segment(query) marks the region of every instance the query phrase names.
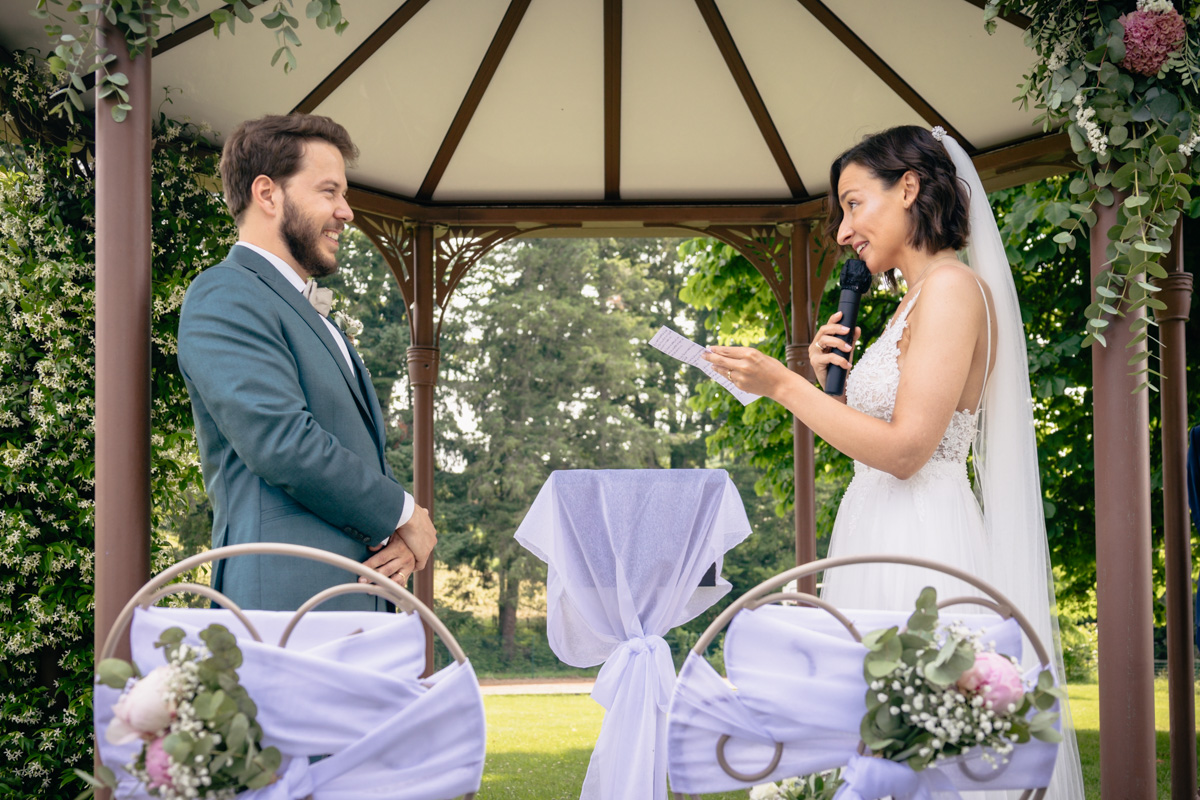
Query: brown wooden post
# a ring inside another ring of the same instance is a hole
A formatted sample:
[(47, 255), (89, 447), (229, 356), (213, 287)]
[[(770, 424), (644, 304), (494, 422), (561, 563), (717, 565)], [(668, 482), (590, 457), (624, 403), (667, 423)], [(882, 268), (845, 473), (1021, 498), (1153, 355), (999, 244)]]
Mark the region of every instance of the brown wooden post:
[[(96, 242), (95, 593), (95, 647), (97, 654), (124, 604), (149, 578), (150, 521), (150, 474), (151, 146), (150, 55), (131, 60), (122, 35), (99, 14), (100, 41), (117, 60), (108, 69), (126, 74), (132, 109), (123, 123), (114, 123), (111, 113), (116, 98), (106, 98), (96, 103)], [(117, 656), (129, 658), (128, 637), (118, 647)], [(96, 795), (105, 800), (111, 795), (106, 788)]]
[[(409, 377), (413, 393), (413, 495), (416, 503), (427, 509), (432, 517), (434, 509), (434, 396), (440, 353), (435, 336), (435, 276), (433, 227), (423, 222), (417, 228), (413, 243), (414, 251), (414, 301), (411, 306), (413, 341), (407, 352)], [(432, 555), (425, 568), (414, 575), (414, 592), (419, 600), (432, 609), (433, 603), (434, 561)], [(426, 625), (426, 675), (434, 670), (434, 635)]]
[(1184, 270), (1182, 222), (1175, 229), (1171, 252), (1163, 262), (1170, 275), (1154, 282), (1162, 290), (1156, 295), (1168, 308), (1155, 311), (1155, 318), (1160, 330), (1162, 379), (1160, 393), (1163, 446), (1163, 493), (1167, 623), (1166, 630), (1169, 687), (1171, 800), (1195, 800), (1197, 793), (1197, 774), (1195, 720), (1191, 534), (1186, 484), (1187, 478), (1187, 428), (1188, 424), (1185, 332), (1190, 310), (1193, 276)]
[[(1134, 313), (1114, 320), (1104, 332), (1108, 346), (1093, 346), (1095, 492), (1100, 702), (1100, 762), (1102, 795), (1107, 798), (1152, 798), (1156, 795), (1150, 512), (1149, 425), (1147, 391), (1133, 392), (1137, 382), (1130, 374), (1128, 359), (1146, 344), (1127, 347), (1133, 336), (1129, 329)], [(1092, 227), (1090, 259), (1093, 278), (1106, 267), (1107, 232), (1116, 224), (1116, 202), (1113, 207), (1096, 206), (1098, 219)]]
[[(811, 312), (812, 306), (809, 290), (811, 248), (809, 226), (805, 220), (794, 223), (791, 238), (790, 281), (791, 297), (791, 341), (786, 348), (788, 367), (809, 380), (814, 378), (808, 359), (808, 350), (812, 333)], [(794, 511), (796, 564), (800, 565), (816, 560), (815, 480), (814, 440), (812, 431), (795, 416), (793, 422), (794, 454)], [(816, 575), (802, 577), (798, 589), (803, 592), (816, 593)]]
[[(96, 506), (95, 538), (96, 560), (95, 636), (98, 646), (127, 601), (149, 578), (150, 502), (150, 322), (151, 296), (150, 57), (146, 54), (131, 62), (122, 36), (101, 17), (100, 34), (108, 52), (118, 57), (109, 70), (126, 73), (132, 109), (122, 124), (112, 120), (113, 97), (98, 101), (96, 108)], [(127, 641), (120, 652), (128, 657)]]

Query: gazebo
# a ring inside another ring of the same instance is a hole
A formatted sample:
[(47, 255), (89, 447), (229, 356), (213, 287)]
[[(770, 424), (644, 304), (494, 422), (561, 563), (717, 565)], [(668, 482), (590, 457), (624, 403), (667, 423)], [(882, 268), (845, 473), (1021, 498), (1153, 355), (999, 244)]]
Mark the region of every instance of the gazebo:
[[(119, 34), (108, 37), (129, 80), (133, 109), (125, 123), (111, 121), (109, 100), (97, 104), (97, 631), (104, 631), (148, 573), (149, 436), (150, 114), (171, 86), (171, 115), (211, 125), (218, 134), (263, 113), (313, 112), (332, 116), (347, 127), (363, 153), (350, 175), (355, 223), (384, 254), (408, 304), (412, 337), (408, 365), (414, 400), (414, 496), (433, 509), (434, 413), (441, 320), (457, 284), (478, 260), (498, 244), (521, 236), (710, 236), (736, 247), (763, 274), (787, 323), (789, 367), (803, 373), (816, 299), (834, 264), (812, 223), (824, 217), (830, 160), (862, 135), (898, 124), (941, 125), (970, 152), (988, 190), (1003, 188), (1076, 169), (1068, 137), (1032, 128), (1033, 114), (1011, 101), (1034, 56), (1023, 42), (1025, 17), (1005, 16), (991, 37), (983, 30), (983, 0), (637, 0), (507, 0), (361, 0), (345, 4), (351, 26), (340, 36), (308, 26), (291, 75), (269, 67), (275, 34), (255, 23), (216, 39), (205, 16), (159, 38), (150, 58), (127, 59)], [(1133, 393), (1122, 325), (1113, 325), (1108, 348), (1094, 348), (1096, 483), (1104, 792), (1137, 797), (1155, 784), (1148, 396)], [(1190, 549), (1182, 449), (1166, 449), (1168, 569), (1173, 674), (1188, 677), (1173, 699), (1183, 717), (1172, 732), (1180, 786), (1196, 785), (1192, 692)], [(1182, 437), (1187, 418), (1182, 335), (1191, 291), (1176, 242), (1172, 278), (1162, 283), (1169, 310), (1160, 319), (1177, 379), (1163, 394), (1165, 435)], [(797, 563), (816, 559), (813, 434), (794, 422)], [(47, 39), (25, 0), (1, 0), (0, 46), (46, 49)], [(1101, 270), (1113, 210), (1101, 208), (1092, 249), (1093, 272)], [(416, 577), (416, 595), (432, 606), (432, 566)], [(223, 4), (201, 0), (204, 14)]]

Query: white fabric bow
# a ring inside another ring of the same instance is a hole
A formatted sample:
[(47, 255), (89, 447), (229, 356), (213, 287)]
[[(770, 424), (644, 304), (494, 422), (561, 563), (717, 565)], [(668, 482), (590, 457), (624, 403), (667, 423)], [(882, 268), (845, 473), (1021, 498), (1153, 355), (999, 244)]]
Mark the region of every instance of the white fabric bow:
[[(263, 745), (279, 747), (287, 764), (276, 783), (245, 795), (248, 800), (358, 800), (367, 796), (401, 800), (445, 800), (479, 790), (485, 755), (485, 719), (478, 683), (470, 663), (453, 664), (425, 679), (418, 678), (424, 664), (424, 639), (419, 617), (368, 612), (311, 612), (305, 615), (284, 649), (274, 644), (292, 612), (245, 611), (268, 644), (254, 642), (232, 615), (219, 609), (138, 609), (131, 630), (134, 660), (144, 672), (162, 663), (162, 651), (152, 647), (162, 630), (176, 625), (184, 630), (187, 643), (201, 645), (198, 633), (212, 622), (220, 622), (238, 637), (243, 659), (238, 678), (258, 707), (258, 721), (264, 732)], [(122, 798), (150, 798), (145, 789), (120, 768), (136, 755), (140, 743), (114, 748), (98, 736), (103, 762), (117, 773)], [(112, 718), (112, 707), (120, 692), (97, 685), (94, 697), (95, 725), (101, 734)], [(309, 756), (327, 756), (309, 765)]]
[[(736, 614), (727, 631), (724, 653), (731, 688), (702, 656), (690, 653), (676, 681), (669, 712), (668, 766), (672, 790), (682, 794), (701, 794), (742, 789), (758, 784), (847, 766), (856, 760), (867, 686), (863, 676), (864, 646), (854, 641), (840, 623), (821, 609), (769, 605)], [(1058, 746), (1035, 740), (1014, 748), (1007, 764), (995, 770), (977, 750), (924, 769), (924, 790), (914, 783), (914, 800), (925, 797), (920, 791), (945, 791), (944, 784), (962, 791), (1022, 789), (1047, 785), (1053, 772)], [(990, 614), (954, 614), (955, 620), (983, 633), (983, 642), (994, 642), (998, 652), (1020, 657), (1021, 634), (1015, 622)], [(908, 613), (843, 610), (862, 632), (904, 624)], [(869, 792), (892, 772), (890, 766), (860, 765), (853, 793), (838, 800), (878, 797)], [(717, 748), (722, 747), (728, 764), (747, 779), (732, 776), (717, 763)], [(891, 782), (888, 793), (904, 798), (903, 787)], [(766, 772), (777, 753), (778, 763)], [(887, 764), (881, 759), (862, 759)]]
[(860, 756), (853, 756), (841, 775), (845, 782), (835, 794), (835, 800), (877, 800), (890, 797), (894, 800), (932, 800), (934, 791), (947, 793), (949, 797), (957, 798), (961, 797), (947, 777), (936, 769), (928, 769), (918, 772), (903, 764), (884, 759)]

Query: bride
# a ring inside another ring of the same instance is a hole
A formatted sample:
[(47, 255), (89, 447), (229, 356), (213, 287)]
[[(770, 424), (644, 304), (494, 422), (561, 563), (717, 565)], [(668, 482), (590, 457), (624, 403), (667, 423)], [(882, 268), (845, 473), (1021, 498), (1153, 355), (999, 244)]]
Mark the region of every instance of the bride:
[[(927, 558), (961, 568), (993, 584), (1030, 618), (1041, 640), (1055, 651), (1057, 675), (1063, 672), (1041, 498), (1023, 327), (1011, 272), (986, 195), (968, 155), (944, 130), (902, 126), (871, 136), (838, 157), (831, 166), (831, 201), (827, 231), (890, 284), (898, 272), (907, 289), (896, 313), (847, 378), (845, 399), (831, 397), (778, 361), (752, 348), (712, 346), (706, 358), (741, 389), (777, 400), (828, 443), (855, 460), (855, 474), (838, 511), (828, 556), (895, 552)], [(922, 586), (933, 584), (942, 598), (963, 594), (968, 587), (941, 573), (880, 564), (833, 569), (826, 577), (822, 597), (841, 607), (910, 610)], [(823, 385), (830, 364), (850, 369), (851, 346), (835, 337), (848, 332), (838, 312), (817, 331), (808, 354), (817, 378)], [(1083, 798), (1082, 776), (1068, 709), (1063, 708), (1064, 740), (1047, 798)], [(967, 458), (971, 445), (982, 510), (968, 480)], [(969, 267), (957, 257), (965, 245)]]

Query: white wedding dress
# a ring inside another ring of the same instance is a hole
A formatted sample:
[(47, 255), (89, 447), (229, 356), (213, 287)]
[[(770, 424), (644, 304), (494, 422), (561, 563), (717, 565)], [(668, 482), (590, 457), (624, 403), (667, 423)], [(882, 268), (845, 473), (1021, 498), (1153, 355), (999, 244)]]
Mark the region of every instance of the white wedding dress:
[[(986, 566), (987, 541), (983, 518), (967, 474), (967, 457), (976, 435), (977, 411), (956, 410), (931, 459), (907, 481), (855, 461), (853, 478), (840, 505), (827, 555), (831, 558), (865, 554), (900, 554), (925, 558), (953, 566), (988, 580)], [(875, 564), (840, 567), (825, 574), (821, 596), (841, 608), (911, 611), (922, 588), (931, 585), (937, 589), (939, 598), (980, 594), (974, 588), (943, 573), (916, 567)], [(849, 373), (846, 388), (847, 405), (876, 418), (890, 422), (900, 381), (899, 344), (920, 294), (920, 288), (867, 351)]]

